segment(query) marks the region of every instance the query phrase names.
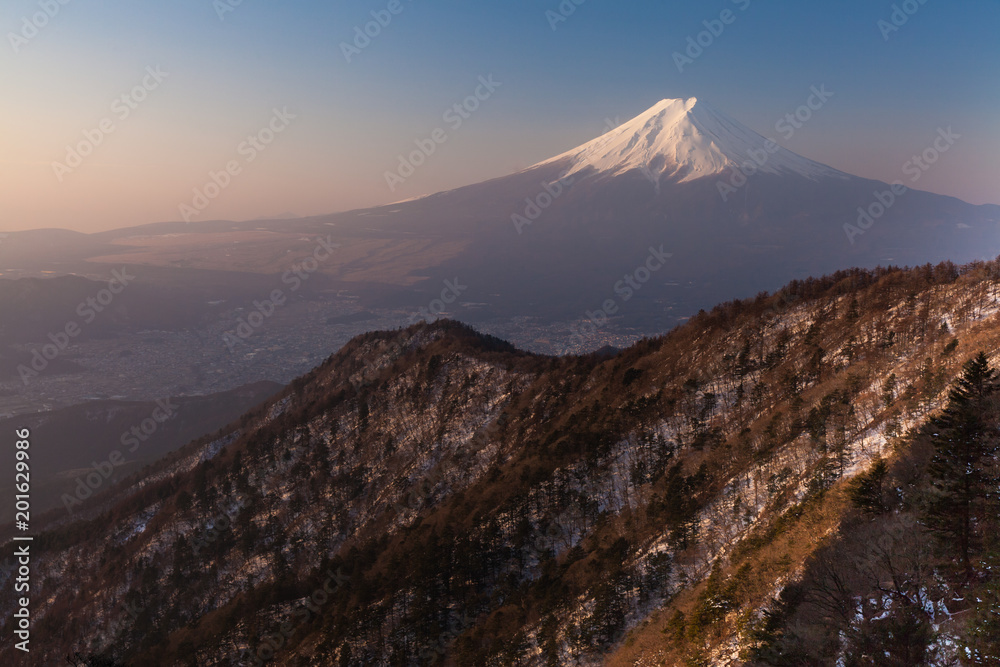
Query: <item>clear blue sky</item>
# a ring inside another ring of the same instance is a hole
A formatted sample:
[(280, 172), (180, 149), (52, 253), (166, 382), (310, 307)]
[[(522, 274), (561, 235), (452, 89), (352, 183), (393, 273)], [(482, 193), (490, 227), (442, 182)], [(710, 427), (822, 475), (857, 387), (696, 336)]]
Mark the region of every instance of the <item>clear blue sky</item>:
[[(891, 20), (894, 3), (875, 0), (811, 3), (738, 0), (655, 2), (584, 1), (553, 31), (547, 11), (559, 12), (559, 1), (460, 2), (456, 0), (400, 0), (401, 11), (348, 63), (341, 47), (390, 0), (344, 2), (246, 0), (219, 18), (218, 7), (227, 0), (72, 0), (15, 51), (9, 34), (23, 34), (24, 19), (40, 11), (38, 0), (5, 0), (0, 25), (5, 38), (0, 46), (0, 230), (55, 226), (89, 230), (179, 218), (178, 207), (230, 160), (245, 160), (236, 147), (268, 124), (274, 108), (287, 108), (296, 118), (196, 219), (247, 218), (291, 212), (304, 215), (385, 203), (510, 173), (600, 135), (608, 120), (630, 118), (663, 98), (698, 96), (765, 135), (775, 136), (774, 123), (807, 100), (811, 86), (825, 85), (835, 96), (784, 145), (808, 157), (863, 176), (889, 181), (900, 177), (903, 163), (932, 143), (937, 128), (951, 126), (963, 139), (924, 177), (920, 187), (979, 203), (1000, 203), (1000, 38), (1000, 2), (928, 0), (886, 40), (877, 22)], [(491, 74), (502, 84), (403, 185), (390, 192), (383, 174), (443, 122), (442, 112), (476, 91), (478, 76)], [(109, 116), (115, 127), (82, 163), (58, 180), (52, 163), (66, 161), (66, 150)], [(728, 8), (733, 21), (680, 73), (672, 56)], [(158, 66), (169, 75), (123, 120), (110, 112), (114, 100), (143, 81), (146, 68)]]

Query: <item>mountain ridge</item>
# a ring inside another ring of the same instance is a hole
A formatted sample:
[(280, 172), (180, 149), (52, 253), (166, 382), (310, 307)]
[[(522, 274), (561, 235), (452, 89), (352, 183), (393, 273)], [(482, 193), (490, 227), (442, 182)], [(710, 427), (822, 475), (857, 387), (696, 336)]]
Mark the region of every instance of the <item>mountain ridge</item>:
[[(1000, 347), (1000, 263), (851, 271), (791, 284), (776, 294), (723, 304), (662, 336), (643, 341), (613, 356), (540, 357), (448, 321), (360, 336), (310, 373), (218, 434), (203, 438), (95, 501), (100, 511), (81, 510), (78, 521), (39, 535), (34, 563), (44, 599), (34, 634), (63, 638), (45, 649), (172, 665), (221, 664), (258, 659), (288, 666), (321, 659), (334, 664), (399, 664), (438, 657), (448, 664), (594, 664), (642, 648), (647, 660), (682, 665), (686, 655), (721, 664), (744, 664), (735, 654), (764, 645), (764, 617), (694, 616), (690, 605), (739, 579), (753, 586), (731, 593), (738, 610), (783, 610), (773, 598), (821, 545), (844, 511), (844, 487), (880, 454), (891, 457), (900, 434), (940, 408), (945, 387), (974, 349)], [(799, 541), (787, 559), (769, 557), (760, 544), (783, 546), (785, 533)], [(960, 637), (963, 626), (938, 620), (943, 637)], [(673, 610), (686, 612), (681, 641), (674, 638)], [(826, 514), (820, 532), (799, 523), (817, 520), (814, 507)], [(332, 572), (338, 584), (325, 598), (317, 593)], [(71, 574), (54, 575), (67, 557), (77, 564)], [(137, 605), (135, 614), (114, 611), (122, 605)]]

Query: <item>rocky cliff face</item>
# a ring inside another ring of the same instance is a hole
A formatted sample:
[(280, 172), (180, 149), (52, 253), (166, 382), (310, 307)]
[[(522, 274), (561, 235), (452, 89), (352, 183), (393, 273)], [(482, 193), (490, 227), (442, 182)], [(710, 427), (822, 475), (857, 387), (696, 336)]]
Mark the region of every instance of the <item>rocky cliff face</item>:
[[(799, 612), (782, 594), (803, 581), (832, 543), (855, 534), (847, 487), (879, 457), (912, 463), (910, 432), (944, 404), (947, 386), (974, 351), (998, 349), (998, 265), (848, 272), (791, 284), (776, 295), (725, 304), (660, 338), (644, 341), (614, 356), (552, 358), (528, 354), (450, 321), (361, 336), (274, 398), (216, 434), (197, 441), (84, 505), (71, 520), (54, 516), (36, 543), (34, 581), (36, 664), (55, 664), (71, 654), (112, 664), (215, 665), (397, 665), (744, 664), (789, 652), (777, 645)], [(965, 627), (936, 611), (931, 599), (933, 655), (954, 655)], [(831, 640), (829, 664), (851, 652), (845, 641)], [(4, 599), (2, 618), (9, 619), (13, 601)], [(5, 645), (0, 659), (12, 660), (13, 648)]]

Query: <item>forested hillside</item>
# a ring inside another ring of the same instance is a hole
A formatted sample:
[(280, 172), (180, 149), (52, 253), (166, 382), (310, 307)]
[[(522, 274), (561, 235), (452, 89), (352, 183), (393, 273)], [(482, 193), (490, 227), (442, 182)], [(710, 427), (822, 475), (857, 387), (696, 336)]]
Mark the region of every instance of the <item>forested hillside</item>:
[(78, 510), (72, 523), (57, 515), (36, 542), (35, 598), (42, 601), (34, 633), (49, 665), (77, 652), (79, 664), (248, 665), (840, 665), (1000, 664), (1000, 604), (997, 459), (1000, 395), (995, 392), (1000, 338), (1000, 263), (844, 272), (790, 284), (776, 294), (720, 305), (666, 334), (610, 356), (546, 357), (530, 354), (451, 321), (359, 336), (309, 374), (234, 424), (145, 470)]

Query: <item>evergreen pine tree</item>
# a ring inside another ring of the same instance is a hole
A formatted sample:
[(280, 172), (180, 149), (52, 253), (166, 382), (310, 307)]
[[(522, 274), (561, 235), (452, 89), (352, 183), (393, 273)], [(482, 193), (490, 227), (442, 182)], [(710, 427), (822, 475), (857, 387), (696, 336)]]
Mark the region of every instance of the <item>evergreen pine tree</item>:
[(984, 462), (997, 451), (997, 440), (985, 423), (986, 401), (996, 387), (996, 371), (990, 367), (986, 354), (982, 352), (964, 365), (962, 374), (949, 394), (949, 403), (942, 415), (931, 420), (928, 429), (935, 451), (928, 470), (932, 481), (932, 487), (924, 513), (927, 525), (945, 542), (953, 544), (960, 564), (968, 578), (972, 575), (971, 551), (974, 537), (973, 517), (977, 506), (985, 500), (989, 481)]
[(870, 470), (855, 477), (848, 486), (848, 494), (854, 506), (869, 515), (876, 515), (885, 513), (887, 509), (883, 500), (883, 485), (888, 473), (888, 466), (882, 457), (876, 457)]

